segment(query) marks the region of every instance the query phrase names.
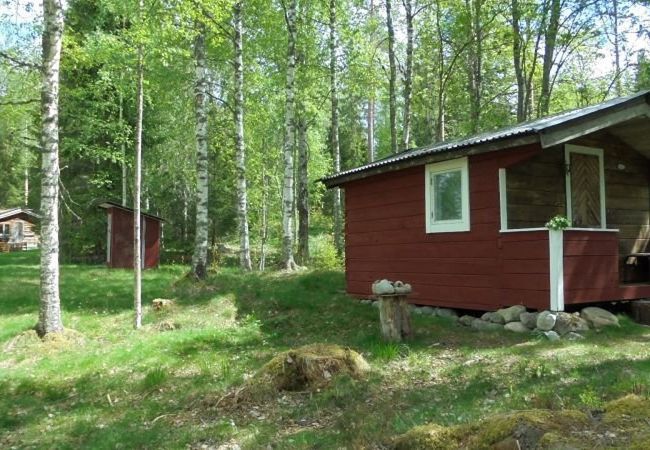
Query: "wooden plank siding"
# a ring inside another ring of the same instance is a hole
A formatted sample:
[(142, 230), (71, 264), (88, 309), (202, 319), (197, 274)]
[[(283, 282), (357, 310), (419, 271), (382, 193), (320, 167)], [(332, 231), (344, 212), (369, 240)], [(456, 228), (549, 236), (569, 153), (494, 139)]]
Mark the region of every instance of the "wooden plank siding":
[(409, 297), (412, 303), (482, 310), (491, 310), (505, 305), (520, 304), (541, 309), (548, 307), (549, 298), (548, 237), (544, 232), (531, 236), (526, 233), (499, 233), (500, 226), (498, 168), (510, 166), (539, 152), (539, 146), (530, 146), (469, 157), (469, 185), (471, 230), (467, 232), (425, 233), (425, 166), (414, 167), (350, 182), (345, 185), (346, 277), (347, 289), (350, 294), (362, 297), (371, 295), (370, 288), (373, 281), (382, 278), (399, 279), (412, 284), (415, 292)]

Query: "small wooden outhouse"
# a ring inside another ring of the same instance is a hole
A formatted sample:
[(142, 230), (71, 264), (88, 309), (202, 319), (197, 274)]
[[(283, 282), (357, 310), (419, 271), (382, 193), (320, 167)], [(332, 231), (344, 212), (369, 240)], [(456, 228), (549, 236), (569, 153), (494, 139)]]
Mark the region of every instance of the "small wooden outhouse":
[[(99, 207), (105, 209), (107, 213), (107, 248), (106, 261), (109, 268), (132, 268), (134, 252), (134, 210), (113, 202), (107, 201), (100, 204)], [(164, 219), (148, 213), (141, 213), (141, 240), (142, 268), (154, 268), (159, 265), (160, 257), (161, 229)]]

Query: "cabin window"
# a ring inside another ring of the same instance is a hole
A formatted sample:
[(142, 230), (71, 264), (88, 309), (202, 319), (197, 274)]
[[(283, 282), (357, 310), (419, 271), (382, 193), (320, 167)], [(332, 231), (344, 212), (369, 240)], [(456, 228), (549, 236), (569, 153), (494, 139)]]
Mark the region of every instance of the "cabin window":
[(425, 195), (426, 199), (426, 231), (429, 233), (466, 231), (470, 230), (469, 211), (468, 165), (467, 157), (438, 163), (426, 165)]

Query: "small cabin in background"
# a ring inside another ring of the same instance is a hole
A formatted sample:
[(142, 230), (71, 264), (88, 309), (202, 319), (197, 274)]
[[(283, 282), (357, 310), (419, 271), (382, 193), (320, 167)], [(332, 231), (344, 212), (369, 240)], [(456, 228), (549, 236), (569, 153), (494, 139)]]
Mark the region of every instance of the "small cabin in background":
[[(563, 311), (566, 305), (650, 298), (650, 91), (466, 138), (405, 151), (367, 165), (335, 174), (323, 180), (328, 188), (341, 187), (345, 195), (345, 246), (347, 292), (360, 297), (370, 296), (372, 281), (383, 278), (405, 280), (415, 288), (409, 300), (418, 304), (490, 311), (505, 306), (521, 304), (533, 309)], [(544, 225), (556, 216), (566, 216), (569, 228), (550, 231)]]
[[(99, 207), (107, 211), (107, 250), (106, 261), (109, 268), (133, 268), (134, 246), (133, 226), (134, 220), (134, 210), (113, 202), (107, 201), (100, 204)], [(141, 213), (142, 268), (155, 268), (159, 265), (160, 257), (161, 227), (164, 219), (148, 213)]]
[(0, 252), (34, 249), (39, 247), (39, 236), (36, 231), (36, 223), (40, 216), (28, 208), (17, 207), (15, 208), (0, 210)]

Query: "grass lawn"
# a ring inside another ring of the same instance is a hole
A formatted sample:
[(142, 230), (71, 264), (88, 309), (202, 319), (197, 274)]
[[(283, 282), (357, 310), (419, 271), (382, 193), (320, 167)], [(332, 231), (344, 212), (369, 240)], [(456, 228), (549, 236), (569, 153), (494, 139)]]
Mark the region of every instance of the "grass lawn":
[[(320, 272), (247, 274), (227, 268), (211, 275), (205, 283), (193, 284), (183, 279), (185, 266), (166, 266), (143, 274), (144, 329), (132, 330), (132, 273), (95, 266), (62, 266), (61, 293), (65, 325), (81, 334), (75, 344), (35, 342), (26, 331), (35, 325), (38, 308), (38, 253), (25, 252), (0, 255), (0, 448), (209, 448), (233, 442), (244, 448), (382, 448), (394, 436), (427, 421), (447, 425), (462, 423), (499, 412), (535, 408), (596, 410), (608, 401), (633, 392), (647, 397), (650, 389), (650, 330), (622, 318), (622, 328), (589, 333), (587, 341), (557, 342), (503, 332), (474, 332), (441, 318), (414, 316), (415, 340), (403, 345), (383, 344), (379, 338), (377, 309), (353, 301), (344, 294), (344, 278), (341, 272)], [(372, 374), (364, 381), (338, 377), (330, 387), (316, 392), (281, 393), (273, 400), (236, 406), (218, 403), (225, 393), (241, 384), (276, 353), (295, 346), (319, 342), (346, 345), (362, 353), (372, 366)], [(156, 297), (175, 298), (178, 305), (169, 312), (156, 312), (147, 306)], [(169, 320), (181, 326), (177, 331), (160, 331), (157, 324)]]

